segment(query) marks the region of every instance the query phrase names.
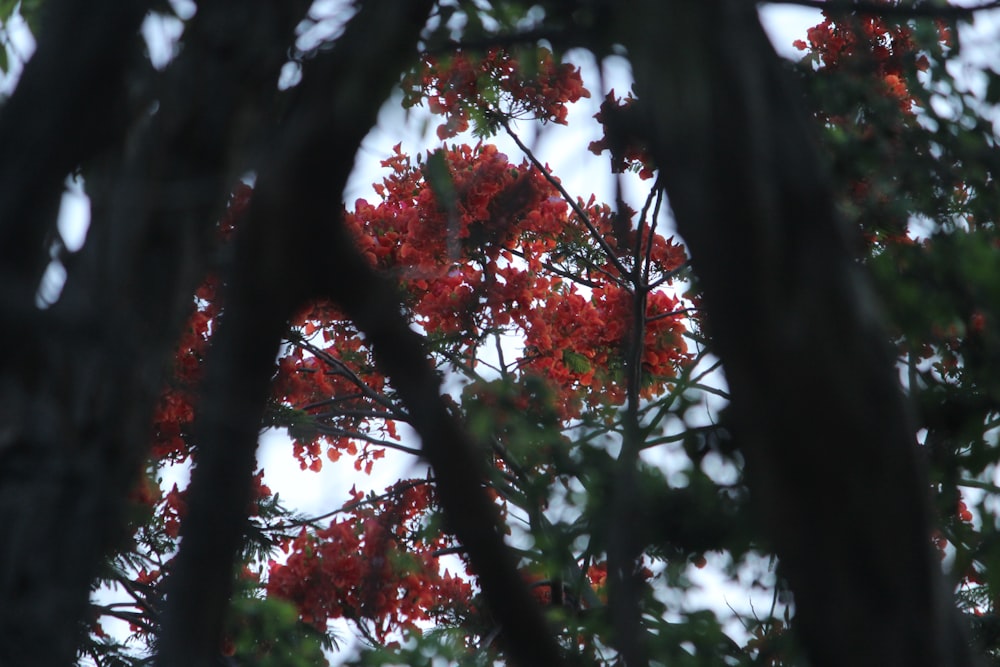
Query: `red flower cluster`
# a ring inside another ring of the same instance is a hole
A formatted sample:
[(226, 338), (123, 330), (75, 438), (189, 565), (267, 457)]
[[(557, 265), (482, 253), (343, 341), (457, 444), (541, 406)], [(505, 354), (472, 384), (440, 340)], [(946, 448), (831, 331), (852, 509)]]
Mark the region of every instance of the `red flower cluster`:
[[(592, 406), (598, 403), (619, 404), (625, 400), (625, 389), (617, 360), (621, 355), (632, 317), (634, 295), (619, 285), (607, 285), (592, 289), (589, 298), (584, 297), (576, 287), (568, 286), (547, 296), (545, 309), (534, 313), (524, 322), (526, 350), (523, 368), (548, 379), (561, 389), (566, 418), (578, 415), (579, 401), (585, 400)], [(650, 381), (644, 388), (644, 394), (649, 395), (662, 386), (662, 381), (674, 377), (679, 364), (686, 360), (686, 345), (681, 337), (683, 326), (678, 316), (670, 316), (677, 308), (677, 299), (663, 292), (655, 292), (648, 297), (643, 365)], [(651, 319), (657, 315), (665, 315), (659, 319)]]
[(302, 620), (325, 632), (328, 619), (343, 618), (370, 622), (377, 637), (382, 640), (389, 631), (415, 627), (419, 621), (449, 619), (465, 608), (473, 594), (468, 582), (445, 571), (441, 574), (434, 551), (443, 545), (441, 538), (426, 542), (420, 535), (420, 520), (431, 504), (430, 489), (424, 481), (399, 482), (381, 499), (369, 504), (356, 503), (349, 517), (312, 533), (304, 528), (289, 546), (289, 555), (285, 564), (271, 563), (266, 587), (267, 593), (294, 603), (299, 610)]
[[(618, 270), (586, 226), (569, 213), (568, 206), (539, 172), (523, 163), (515, 167), (493, 145), (458, 147), (444, 151), (453, 193), (451, 201), (442, 201), (428, 184), (423, 163), (415, 164), (396, 147), (395, 155), (382, 163), (393, 171), (376, 190), (384, 200), (377, 206), (360, 199), (346, 219), (359, 245), (373, 263), (401, 279), (415, 320), (430, 334), (452, 340), (459, 355), (475, 364), (475, 349), (487, 331), (504, 331), (524, 336), (525, 354), (518, 363), (519, 370), (543, 377), (562, 390), (564, 417), (578, 416), (582, 401), (620, 403), (624, 398), (618, 359), (628, 331), (634, 297), (623, 281), (612, 280)], [(657, 290), (648, 296), (643, 364), (649, 383), (644, 390), (648, 396), (663, 384), (687, 358), (676, 298)], [(622, 240), (621, 261), (630, 261), (635, 230), (622, 239), (614, 232), (615, 216), (608, 206), (595, 206), (592, 199), (586, 213), (608, 247), (617, 248)], [(651, 249), (644, 244), (639, 254), (648, 252), (654, 272), (668, 275), (687, 260), (681, 245), (654, 234)], [(590, 267), (581, 267), (582, 256), (566, 256), (570, 248), (578, 254), (588, 248)], [(574, 272), (587, 276), (580, 284), (571, 279)]]
[[(920, 158), (928, 149), (905, 138), (918, 130), (918, 107), (927, 96), (920, 91), (916, 73), (930, 68), (929, 50), (918, 45), (911, 25), (876, 15), (828, 17), (808, 31), (807, 40), (797, 40), (794, 45), (807, 53), (803, 60), (815, 70), (814, 79), (828, 81), (825, 95), (832, 95), (861, 72), (872, 79), (863, 98), (846, 91), (815, 114), (825, 127), (837, 129), (838, 143), (848, 142), (875, 159), (855, 158), (840, 169), (853, 175), (847, 191), (850, 199), (844, 202), (849, 210), (860, 212), (859, 224), (866, 242), (874, 246), (909, 244), (908, 229), (909, 216), (899, 204), (902, 182), (895, 168)], [(939, 48), (948, 48), (950, 36), (946, 25), (937, 22)], [(879, 163), (878, 171), (866, 165)]]
[[(908, 63), (920, 70), (926, 70), (929, 64), (925, 55), (919, 55), (910, 27), (873, 15), (862, 15), (853, 18), (850, 22), (838, 22), (827, 16), (823, 22), (807, 31), (807, 41), (797, 40), (792, 45), (800, 50), (809, 51), (815, 65), (833, 70), (847, 66), (851, 63), (864, 65), (865, 69), (882, 80), (885, 94), (898, 102), (900, 109), (910, 114), (914, 102), (906, 81), (906, 67)], [(948, 39), (946, 29), (941, 25), (941, 40)]]
[(654, 171), (652, 159), (642, 140), (638, 138), (636, 129), (642, 126), (643, 121), (638, 115), (636, 108), (636, 100), (630, 92), (625, 98), (618, 98), (612, 89), (601, 104), (599, 112), (593, 117), (603, 126), (604, 138), (590, 143), (589, 150), (598, 156), (605, 150), (609, 150), (611, 157), (612, 173), (622, 173), (626, 171), (636, 171), (642, 180), (652, 178)]
[(420, 104), (426, 99), (430, 112), (445, 116), (445, 122), (437, 128), (437, 136), (444, 140), (468, 129), (471, 114), (494, 113), (510, 119), (529, 119), (566, 124), (567, 104), (591, 95), (583, 86), (578, 67), (556, 63), (552, 53), (543, 47), (524, 50), (520, 58), (501, 48), (490, 48), (482, 58), (461, 50), (446, 58), (425, 55), (418, 70), (404, 80), (404, 107)]

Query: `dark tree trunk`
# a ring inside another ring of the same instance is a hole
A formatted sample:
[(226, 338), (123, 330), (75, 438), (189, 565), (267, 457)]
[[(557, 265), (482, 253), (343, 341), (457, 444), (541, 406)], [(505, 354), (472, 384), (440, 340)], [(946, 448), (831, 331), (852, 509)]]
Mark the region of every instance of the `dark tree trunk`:
[(745, 455), (750, 488), (796, 598), (796, 627), (816, 667), (851, 665), (930, 667), (973, 664), (930, 542), (931, 522), (927, 484), (877, 303), (863, 273), (853, 260), (799, 95), (791, 88), (758, 21), (754, 5), (740, 0), (645, 0), (621, 15), (621, 35), (633, 63), (637, 91), (645, 111), (642, 124), (702, 287), (710, 327), (730, 385), (735, 433)]
[[(223, 3), (200, 3), (198, 16), (189, 24), (183, 53), (156, 87), (141, 50), (138, 28), (146, 9), (144, 3), (50, 1), (39, 39), (39, 47), (12, 99), (0, 111), (0, 277), (0, 335), (6, 355), (0, 386), (0, 535), (0, 663), (7, 665), (64, 665), (71, 664), (81, 632), (87, 631), (89, 592), (109, 550), (123, 538), (126, 496), (136, 482), (150, 442), (150, 416), (183, 321), (192, 310), (192, 292), (204, 274), (212, 231), (240, 165), (233, 162), (233, 148), (257, 122), (246, 113), (270, 105), (293, 27), (309, 3), (245, 3), (238, 17)], [(78, 166), (86, 173), (94, 207), (87, 242), (79, 254), (66, 259), (69, 276), (59, 301), (45, 311), (35, 306), (35, 290), (48, 258), (63, 179)], [(157, 113), (148, 114), (148, 101), (158, 100)]]

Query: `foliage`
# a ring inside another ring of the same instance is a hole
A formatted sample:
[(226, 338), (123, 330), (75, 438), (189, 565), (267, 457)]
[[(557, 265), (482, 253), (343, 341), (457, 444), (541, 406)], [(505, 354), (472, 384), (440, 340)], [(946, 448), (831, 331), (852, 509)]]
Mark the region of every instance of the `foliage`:
[[(436, 149), (412, 155), (400, 144), (384, 159), (375, 201), (359, 199), (342, 212), (353, 241), (371, 266), (394, 279), (408, 322), (423, 334), (437, 371), (451, 383), (450, 408), (469, 428), (491, 466), (487, 484), (519, 559), (520, 571), (558, 634), (561, 647), (584, 664), (618, 664), (609, 609), (608, 571), (623, 525), (629, 527), (631, 579), (640, 592), (642, 630), (658, 663), (687, 665), (800, 664), (802, 659), (787, 630), (796, 622), (779, 576), (767, 571), (762, 585), (774, 594), (770, 610), (735, 616), (744, 631), (735, 641), (722, 613), (693, 609), (683, 598), (708, 560), (733, 580), (770, 547), (752, 537), (740, 455), (725, 426), (725, 394), (683, 243), (673, 236), (655, 167), (641, 143), (626, 133), (642, 94), (600, 90), (602, 138), (589, 144), (615, 174), (636, 173), (648, 194), (637, 206), (572, 195), (520, 139), (519, 128), (530, 122), (566, 124), (568, 105), (591, 96), (579, 72), (552, 43), (530, 38), (509, 46), (477, 47), (489, 18), (507, 29), (534, 29), (512, 2), (485, 14), (463, 2), (467, 46), (439, 34), (402, 82), (404, 107), (423, 106), (441, 118)], [(926, 19), (894, 20), (855, 13), (829, 16), (797, 44), (806, 54), (793, 70), (804, 87), (846, 219), (856, 222), (864, 241), (857, 255), (877, 279), (898, 348), (900, 372), (917, 416), (941, 524), (934, 538), (959, 588), (961, 609), (976, 620), (975, 635), (999, 661), (1000, 635), (987, 621), (996, 618), (996, 429), (1000, 412), (998, 308), (996, 137), (986, 113), (1000, 98), (1000, 74), (989, 72), (984, 96), (963, 92), (947, 64), (958, 53), (958, 25)], [(506, 657), (498, 630), (439, 508), (432, 475), (397, 481), (381, 493), (352, 491), (348, 502), (320, 517), (299, 516), (284, 506), (257, 471), (235, 597), (220, 653), (248, 665), (321, 665), (338, 645), (329, 622), (344, 619), (364, 643), (358, 664), (490, 664)], [(134, 483), (128, 546), (112, 556), (100, 584), (125, 592), (128, 604), (95, 603), (80, 655), (99, 664), (137, 664), (155, 648), (165, 575), (170, 570), (187, 504), (183, 487), (161, 488), (164, 468), (198, 463), (198, 444), (192, 431), (206, 352), (224, 308), (222, 278), (212, 273), (191, 297), (191, 313), (154, 413), (149, 461)], [(404, 429), (413, 419), (376, 362), (371, 343), (335, 304), (316, 300), (290, 320), (276, 364), (263, 427), (286, 429), (301, 469), (314, 471), (347, 456), (359, 475), (369, 475), (388, 458), (420, 456)], [(251, 184), (236, 187), (217, 226), (219, 253), (224, 256), (254, 195)], [(625, 517), (614, 513), (625, 468), (637, 499)], [(101, 620), (127, 620), (129, 639), (107, 636)], [(523, 154), (512, 158), (491, 141), (507, 134)], [(475, 144), (446, 143), (471, 129)], [(460, 12), (449, 5), (442, 32)]]
[[(961, 54), (962, 24), (952, 20), (894, 20), (867, 15), (825, 20), (796, 45), (806, 52), (802, 73), (842, 197), (840, 204), (850, 220), (856, 220), (867, 244), (861, 254), (876, 279), (892, 323), (900, 373), (918, 420), (919, 435), (929, 462), (940, 525), (933, 539), (959, 591), (960, 607), (973, 618), (974, 634), (994, 660), (1000, 658), (996, 637), (983, 631), (980, 619), (994, 617), (996, 494), (996, 422), (1000, 386), (993, 371), (997, 352), (997, 204), (997, 137), (994, 124), (996, 72), (984, 70), (987, 88), (975, 93), (953, 65)], [(858, 71), (872, 72), (870, 77), (858, 77)]]

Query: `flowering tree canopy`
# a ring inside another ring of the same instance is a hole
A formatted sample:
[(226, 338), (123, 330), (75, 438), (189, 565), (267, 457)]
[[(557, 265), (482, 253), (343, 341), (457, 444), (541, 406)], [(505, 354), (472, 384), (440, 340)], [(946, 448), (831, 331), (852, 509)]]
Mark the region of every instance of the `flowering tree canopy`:
[[(796, 45), (799, 62), (778, 59), (750, 7), (736, 0), (538, 3), (364, 0), (335, 32), (321, 2), (198, 3), (196, 11), (106, 0), (0, 3), (3, 20), (27, 19), (39, 42), (14, 93), (0, 107), (0, 335), (6, 342), (0, 436), (0, 664), (133, 665), (515, 664), (520, 665), (970, 665), (1000, 658), (995, 588), (1000, 339), (995, 114), (1000, 74), (982, 69), (973, 85), (956, 74), (962, 36), (978, 9), (894, 2), (833, 3)], [(344, 503), (312, 515), (285, 504), (257, 459), (257, 442), (264, 432), (279, 432), (305, 476), (335, 465), (351, 474)], [(576, 150), (601, 157), (614, 192), (576, 191), (533, 150), (526, 134), (570, 122), (570, 111), (590, 97), (598, 109)], [(430, 117), (427, 146), (394, 145), (369, 196), (342, 201), (356, 153), (386, 100)], [(81, 176), (92, 207), (83, 247), (70, 250), (56, 216), (66, 176)], [(146, 12), (183, 30), (173, 57), (155, 65), (136, 38)], [(696, 597), (704, 581), (736, 583), (765, 604), (704, 605)], [(617, 92), (604, 80), (626, 56), (634, 82)], [(60, 289), (38, 288), (56, 266), (66, 274)]]

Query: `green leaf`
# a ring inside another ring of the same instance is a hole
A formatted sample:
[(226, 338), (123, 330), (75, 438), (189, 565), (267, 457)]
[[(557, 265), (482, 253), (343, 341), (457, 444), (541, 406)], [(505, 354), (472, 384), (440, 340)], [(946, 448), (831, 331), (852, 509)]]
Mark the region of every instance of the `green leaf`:
[(439, 149), (430, 153), (423, 168), (424, 177), (442, 208), (449, 212), (456, 207), (457, 197), (454, 182), (447, 163), (444, 150)]
[(0, 0), (0, 22), (6, 23), (13, 14), (18, 5), (21, 0)]
[(563, 362), (569, 370), (575, 373), (585, 373), (591, 370), (591, 365), (586, 356), (569, 350), (563, 350)]
[(41, 10), (44, 0), (22, 0), (20, 6), (20, 14), (24, 19), (33, 35), (38, 36), (38, 21), (41, 14)]

